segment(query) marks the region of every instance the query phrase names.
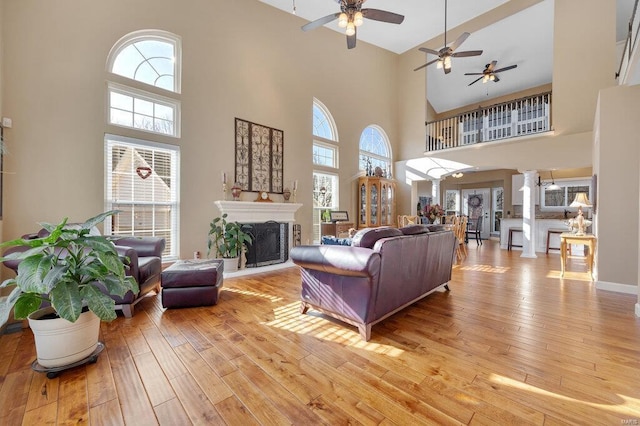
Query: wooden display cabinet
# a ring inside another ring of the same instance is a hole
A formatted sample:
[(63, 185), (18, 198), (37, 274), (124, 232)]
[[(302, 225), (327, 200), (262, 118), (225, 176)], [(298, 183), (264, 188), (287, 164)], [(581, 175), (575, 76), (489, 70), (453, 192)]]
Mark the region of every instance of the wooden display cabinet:
[(395, 226), (396, 208), (396, 202), (395, 198), (396, 194), (395, 183), (391, 180), (385, 178), (370, 176), (360, 177), (358, 181), (358, 228), (386, 226)]

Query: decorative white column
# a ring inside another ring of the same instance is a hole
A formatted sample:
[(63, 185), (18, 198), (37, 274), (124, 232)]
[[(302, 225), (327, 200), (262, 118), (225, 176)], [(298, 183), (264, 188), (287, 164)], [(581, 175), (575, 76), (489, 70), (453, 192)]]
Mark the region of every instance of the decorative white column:
[(440, 204), (440, 184), (441, 180), (439, 179), (433, 179), (431, 180), (432, 184), (432, 203), (435, 204)]
[(537, 174), (537, 170), (524, 170), (523, 203), (523, 245), (521, 257), (530, 258), (537, 258), (535, 251), (535, 231), (536, 227), (535, 220), (535, 182)]

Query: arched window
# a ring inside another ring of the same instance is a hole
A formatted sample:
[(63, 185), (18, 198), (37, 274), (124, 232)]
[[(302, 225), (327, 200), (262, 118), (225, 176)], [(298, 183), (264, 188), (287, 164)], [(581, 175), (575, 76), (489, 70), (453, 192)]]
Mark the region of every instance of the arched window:
[[(179, 256), (179, 210), (180, 146), (160, 143), (159, 135), (180, 138), (180, 102), (179, 98), (181, 69), (180, 50), (180, 38), (173, 34), (156, 30), (145, 30), (131, 33), (122, 38), (113, 46), (107, 59), (107, 94), (108, 106), (107, 123), (112, 134), (105, 134), (105, 210), (117, 209), (121, 212), (106, 225), (105, 233), (115, 235), (158, 236), (165, 238), (166, 244), (162, 260), (176, 260)], [(140, 132), (141, 136), (135, 138), (124, 136), (121, 128), (129, 128)]]
[(371, 125), (364, 129), (361, 135), (359, 144), (360, 152), (359, 168), (367, 172), (369, 168), (372, 172), (376, 167), (380, 167), (387, 177), (391, 172), (391, 150), (388, 138), (383, 130), (379, 126)]
[(319, 242), (321, 237), (320, 228), (323, 213), (328, 210), (338, 209), (338, 146), (337, 131), (334, 120), (326, 107), (318, 100), (314, 98), (313, 107), (313, 196), (314, 205), (313, 214), (313, 235), (314, 241)]
[(109, 58), (109, 71), (119, 75), (176, 93), (180, 93), (180, 70), (181, 58), (180, 39), (171, 33), (154, 30), (146, 30), (132, 33), (120, 39), (112, 49)]
[(175, 94), (180, 93), (181, 56), (180, 38), (164, 31), (146, 30), (132, 33), (119, 40), (112, 48), (107, 63), (109, 72), (149, 86), (147, 91), (132, 87), (128, 84), (108, 83), (109, 124), (137, 129), (142, 131), (180, 137), (180, 103)]

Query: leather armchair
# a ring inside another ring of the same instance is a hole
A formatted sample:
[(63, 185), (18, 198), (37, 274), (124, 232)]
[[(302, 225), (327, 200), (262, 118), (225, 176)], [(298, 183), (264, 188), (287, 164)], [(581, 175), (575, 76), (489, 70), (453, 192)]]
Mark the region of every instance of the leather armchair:
[[(133, 317), (134, 307), (137, 302), (148, 293), (154, 290), (156, 294), (160, 294), (160, 277), (162, 270), (162, 254), (166, 243), (164, 238), (150, 237), (135, 237), (131, 236), (123, 237), (111, 237), (119, 255), (124, 259), (128, 259), (127, 264), (127, 274), (133, 277), (138, 284), (140, 290), (136, 294), (129, 292), (122, 298), (115, 295), (109, 295), (115, 302), (115, 308), (122, 311), (125, 317)], [(19, 261), (5, 261), (3, 264), (17, 273)], [(43, 237), (47, 234), (42, 230), (37, 233), (23, 235), (22, 238), (26, 239)], [(17, 246), (6, 250), (5, 255), (11, 252), (24, 251), (28, 248)], [(104, 294), (109, 294), (105, 287), (100, 285)]]

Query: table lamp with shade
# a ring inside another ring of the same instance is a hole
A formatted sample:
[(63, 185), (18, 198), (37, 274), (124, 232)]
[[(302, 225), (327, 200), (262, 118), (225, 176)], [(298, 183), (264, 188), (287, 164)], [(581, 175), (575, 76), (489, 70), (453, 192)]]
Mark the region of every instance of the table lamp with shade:
[(576, 235), (585, 235), (585, 221), (582, 210), (582, 207), (591, 207), (592, 205), (588, 198), (588, 194), (584, 192), (580, 192), (576, 194), (574, 201), (570, 205), (570, 207), (578, 207), (578, 214), (575, 219), (577, 223), (578, 227), (578, 231)]

